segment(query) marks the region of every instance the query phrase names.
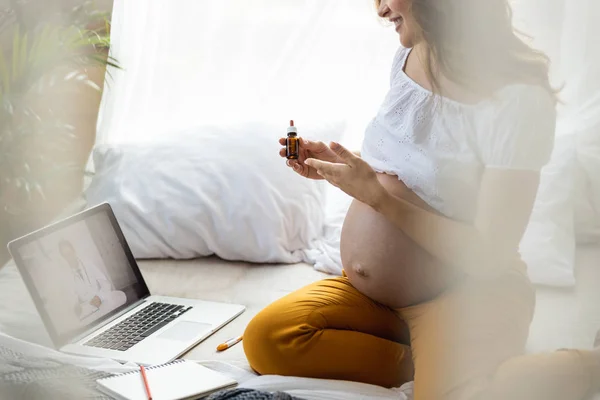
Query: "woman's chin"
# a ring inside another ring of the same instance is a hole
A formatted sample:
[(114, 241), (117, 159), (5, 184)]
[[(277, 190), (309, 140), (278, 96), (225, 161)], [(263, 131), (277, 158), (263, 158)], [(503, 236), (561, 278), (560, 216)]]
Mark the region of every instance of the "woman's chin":
[(409, 48), (410, 42), (408, 39), (410, 37), (404, 31), (403, 26), (402, 26), (396, 31), (399, 36), (399, 40), (402, 46), (406, 48)]
[(401, 32), (399, 35), (399, 40), (402, 46), (403, 47), (408, 49), (414, 47), (415, 43), (414, 44), (414, 40), (412, 40), (410, 35), (406, 34)]

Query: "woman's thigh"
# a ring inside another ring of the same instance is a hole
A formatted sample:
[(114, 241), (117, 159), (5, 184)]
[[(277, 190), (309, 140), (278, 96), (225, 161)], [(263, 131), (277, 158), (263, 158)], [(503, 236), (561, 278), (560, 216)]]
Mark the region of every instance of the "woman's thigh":
[(415, 366), (415, 400), (467, 400), (479, 395), (487, 389), (496, 370), (504, 361), (524, 353), (535, 304), (535, 293), (527, 277), (519, 271), (511, 271), (493, 281), (481, 281), (469, 280), (431, 302), (401, 310), (401, 314), (409, 325), (411, 337), (411, 344)]
[(263, 310), (249, 324), (244, 335), (244, 348), (251, 366), (259, 373), (353, 380), (386, 386), (395, 386), (413, 379), (412, 356), (409, 346), (410, 339), (407, 325), (394, 310), (375, 302), (359, 292), (343, 277), (316, 282), (280, 299)]

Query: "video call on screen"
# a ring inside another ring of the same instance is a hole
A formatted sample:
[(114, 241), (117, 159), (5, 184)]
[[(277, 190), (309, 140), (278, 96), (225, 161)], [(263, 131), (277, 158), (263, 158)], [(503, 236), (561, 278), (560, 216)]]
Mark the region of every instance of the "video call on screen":
[(58, 231), (53, 232), (21, 247), (19, 252), (44, 308), (58, 335), (63, 335), (77, 331), (123, 306), (138, 301), (138, 282), (116, 233), (107, 214), (101, 212), (74, 223)]

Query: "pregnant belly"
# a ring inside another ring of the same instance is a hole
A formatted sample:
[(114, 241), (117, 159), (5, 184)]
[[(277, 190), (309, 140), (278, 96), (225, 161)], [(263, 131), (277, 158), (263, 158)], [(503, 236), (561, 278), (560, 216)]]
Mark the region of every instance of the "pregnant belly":
[[(394, 308), (404, 307), (432, 299), (441, 293), (462, 276), (459, 272), (442, 263), (413, 241), (381, 214), (361, 202), (354, 201), (349, 210), (344, 223), (341, 239), (341, 257), (345, 272), (353, 285), (360, 291), (374, 300)], [(395, 176), (380, 174), (378, 178), (388, 191), (395, 196), (403, 198), (422, 208), (433, 210), (409, 189)]]

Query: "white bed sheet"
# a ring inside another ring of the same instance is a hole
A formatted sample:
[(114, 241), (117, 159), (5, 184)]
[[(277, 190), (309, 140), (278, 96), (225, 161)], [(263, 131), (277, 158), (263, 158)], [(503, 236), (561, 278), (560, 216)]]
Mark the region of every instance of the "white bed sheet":
[[(245, 312), (187, 354), (186, 357), (198, 360), (216, 357), (222, 361), (231, 361), (241, 366), (245, 361), (242, 346), (238, 345), (225, 352), (217, 354), (215, 350), (218, 344), (231, 337), (240, 336), (252, 317), (268, 304), (303, 286), (328, 276), (316, 271), (309, 264), (273, 265), (253, 265), (235, 262), (227, 262), (214, 257), (202, 259), (181, 261), (171, 260), (153, 260), (139, 262), (140, 268), (152, 294), (242, 304), (248, 308)], [(51, 342), (47, 333), (14, 263), (10, 261), (4, 268), (0, 269), (0, 331), (11, 336), (34, 343), (51, 347)]]
[[(244, 387), (267, 391), (285, 391), (295, 396), (310, 400), (354, 400), (362, 399), (385, 400), (389, 399), (406, 400), (412, 385), (393, 390), (353, 382), (274, 376), (258, 376), (250, 369), (241, 344), (221, 353), (216, 353), (216, 346), (229, 338), (241, 334), (252, 317), (268, 304), (310, 283), (331, 276), (315, 271), (309, 264), (275, 265), (254, 265), (245, 263), (224, 261), (214, 257), (193, 260), (149, 260), (138, 263), (152, 294), (238, 303), (246, 305), (246, 312), (185, 355), (185, 358), (198, 361), (207, 366), (230, 376), (235, 379)], [(0, 268), (0, 343), (25, 354), (47, 357), (85, 367), (115, 373), (131, 370), (135, 365), (123, 365), (108, 359), (95, 359), (66, 355), (52, 349), (52, 343), (47, 333), (13, 261)], [(65, 209), (64, 216), (81, 210), (85, 205), (81, 198)]]
[[(380, 387), (353, 382), (277, 376), (258, 376), (245, 370), (221, 361), (204, 361), (199, 363), (233, 378), (239, 383), (239, 387), (248, 388), (265, 391), (283, 391), (307, 400), (407, 400), (412, 398), (412, 384), (408, 384), (400, 389), (385, 389)], [(67, 355), (48, 348), (23, 341), (0, 333), (0, 346), (7, 347), (25, 355), (44, 358), (95, 370), (117, 374), (132, 371), (138, 368), (133, 364), (122, 365), (112, 360)]]
[[(295, 396), (310, 400), (323, 400), (386, 399), (405, 400), (410, 398), (411, 384), (399, 389), (389, 389), (351, 382), (275, 376), (257, 376), (250, 368), (244, 355), (242, 346), (238, 345), (222, 353), (217, 353), (215, 349), (217, 344), (242, 332), (248, 321), (267, 304), (305, 284), (325, 277), (306, 264), (261, 266), (252, 266), (240, 263), (231, 263), (212, 258), (190, 261), (161, 260), (141, 262), (141, 268), (151, 291), (156, 294), (200, 298), (210, 300), (239, 302), (249, 307), (244, 314), (188, 353), (185, 358), (196, 360), (210, 368), (221, 372), (237, 380), (244, 387), (267, 391), (285, 391)], [(13, 262), (0, 269), (0, 338), (0, 344), (25, 354), (46, 357), (80, 366), (113, 373), (125, 372), (135, 368), (133, 364), (125, 365), (109, 360), (65, 355), (52, 349), (50, 340)]]

